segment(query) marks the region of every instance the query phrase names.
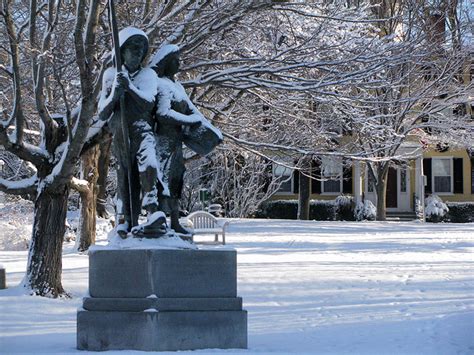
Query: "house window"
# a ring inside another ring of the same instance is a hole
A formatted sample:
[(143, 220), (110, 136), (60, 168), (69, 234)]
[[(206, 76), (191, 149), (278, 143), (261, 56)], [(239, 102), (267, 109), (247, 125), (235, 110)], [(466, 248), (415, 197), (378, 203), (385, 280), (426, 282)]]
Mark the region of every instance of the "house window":
[(322, 177), (322, 192), (325, 193), (337, 194), (341, 193), (342, 189), (342, 175), (343, 171), (342, 160), (335, 158), (323, 158), (321, 167)]
[(367, 170), (367, 191), (371, 193), (374, 192), (375, 182), (373, 175)]
[(289, 193), (292, 192), (292, 169), (288, 168), (284, 166), (274, 164), (273, 167), (273, 176), (281, 181), (280, 188), (276, 191), (279, 192), (285, 192)]
[(400, 171), (400, 192), (404, 192), (403, 193), (407, 192), (407, 171), (405, 168), (401, 168)]
[(452, 193), (452, 187), (453, 183), (452, 174), (452, 158), (432, 158), (432, 169), (433, 189), (433, 193)]

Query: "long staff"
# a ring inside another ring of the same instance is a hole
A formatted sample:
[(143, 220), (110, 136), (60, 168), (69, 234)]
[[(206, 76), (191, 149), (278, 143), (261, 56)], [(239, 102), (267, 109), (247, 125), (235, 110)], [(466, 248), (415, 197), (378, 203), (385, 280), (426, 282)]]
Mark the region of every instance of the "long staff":
[[(128, 123), (125, 116), (124, 109), (125, 108), (124, 95), (120, 96), (120, 105), (119, 107), (120, 111), (122, 131), (125, 149), (128, 156), (127, 162), (128, 182), (129, 197), (129, 201), (131, 220), (131, 227), (135, 226), (137, 223), (133, 208), (132, 185), (131, 187), (132, 175), (132, 158), (130, 154), (130, 145), (129, 136)], [(114, 50), (115, 52), (115, 60), (116, 72), (118, 73), (122, 70), (122, 65), (118, 32), (115, 10), (114, 4), (113, 0), (109, 0), (109, 17), (112, 34)]]

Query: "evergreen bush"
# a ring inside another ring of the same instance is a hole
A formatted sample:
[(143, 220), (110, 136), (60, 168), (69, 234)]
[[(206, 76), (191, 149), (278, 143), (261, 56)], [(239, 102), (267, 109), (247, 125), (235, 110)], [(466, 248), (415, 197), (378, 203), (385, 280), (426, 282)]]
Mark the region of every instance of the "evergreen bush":
[(433, 223), (443, 222), (447, 220), (447, 216), (449, 209), (446, 204), (442, 201), (440, 197), (436, 195), (430, 195), (425, 201), (425, 213), (427, 222), (435, 222)]
[(354, 208), (355, 208), (353, 198), (352, 196), (340, 195), (335, 200), (335, 214), (336, 220), (343, 221), (354, 221), (355, 217)]
[(449, 209), (447, 216), (448, 220), (453, 223), (465, 223), (474, 222), (474, 203), (470, 202), (446, 202)]
[[(298, 200), (276, 200), (272, 201), (268, 201), (263, 203), (257, 211), (255, 215), (256, 218), (283, 219), (297, 219), (298, 204)], [(334, 201), (311, 200), (310, 205), (309, 220), (321, 220), (323, 221), (335, 219), (335, 208)]]

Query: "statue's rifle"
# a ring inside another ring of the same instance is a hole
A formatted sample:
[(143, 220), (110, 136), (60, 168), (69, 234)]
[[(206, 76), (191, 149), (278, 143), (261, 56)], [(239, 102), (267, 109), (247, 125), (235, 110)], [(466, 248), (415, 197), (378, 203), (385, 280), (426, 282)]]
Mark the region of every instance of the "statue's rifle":
[[(133, 208), (132, 185), (131, 187), (132, 175), (132, 158), (130, 154), (130, 147), (128, 123), (125, 116), (124, 107), (125, 109), (124, 95), (121, 95), (120, 100), (120, 105), (119, 107), (120, 111), (122, 132), (127, 158), (128, 185), (130, 213), (130, 219), (131, 227), (135, 226), (136, 222)], [(115, 10), (114, 4), (113, 0), (109, 0), (109, 17), (112, 35), (115, 57), (116, 72), (119, 73), (122, 69), (122, 63), (120, 51), (120, 47), (118, 31)]]

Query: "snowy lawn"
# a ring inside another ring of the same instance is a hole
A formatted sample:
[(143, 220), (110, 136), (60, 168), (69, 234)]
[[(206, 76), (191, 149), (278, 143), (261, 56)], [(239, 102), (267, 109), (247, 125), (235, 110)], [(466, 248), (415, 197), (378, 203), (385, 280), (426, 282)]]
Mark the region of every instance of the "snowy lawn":
[[(474, 224), (442, 224), (358, 222), (311, 222), (264, 220), (236, 220), (231, 223), (227, 243), (238, 250), (238, 292), (244, 301), (244, 307), (249, 313), (249, 350), (206, 350), (193, 353), (240, 353), (385, 354), (474, 354)], [(15, 288), (23, 276), (26, 265), (26, 251), (0, 251), (0, 263), (6, 267), (9, 289), (0, 291), (0, 353), (85, 353), (75, 350), (75, 324), (76, 310), (87, 291), (88, 258), (72, 251), (73, 244), (65, 244), (63, 283), (75, 298), (69, 300), (56, 300), (21, 295), (19, 289)], [(197, 240), (205, 240), (206, 236), (199, 236)]]

